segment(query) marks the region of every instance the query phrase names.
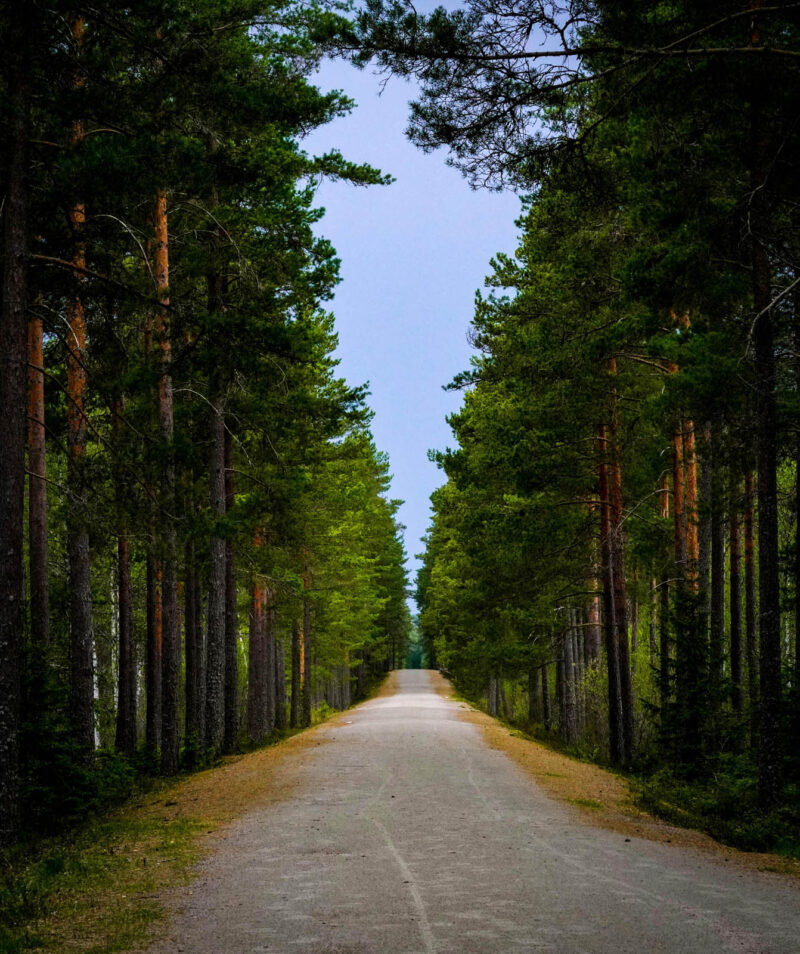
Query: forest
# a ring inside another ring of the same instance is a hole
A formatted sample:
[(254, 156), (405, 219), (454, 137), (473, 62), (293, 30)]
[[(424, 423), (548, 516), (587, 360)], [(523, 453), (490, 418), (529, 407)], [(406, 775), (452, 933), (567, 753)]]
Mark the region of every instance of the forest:
[(0, 844), (26, 833), (54, 830), (118, 802), (147, 775), (168, 777), (276, 738), (364, 695), (376, 678), (403, 658), (410, 621), (398, 502), (389, 496), (389, 461), (372, 440), (366, 387), (351, 387), (337, 374), (335, 319), (324, 307), (339, 277), (335, 249), (316, 233), (315, 187), (325, 178), (356, 186), (383, 186), (390, 178), (339, 153), (311, 156), (301, 146), (306, 134), (352, 108), (346, 95), (320, 92), (311, 81), (323, 48), (311, 35), (325, 29), (326, 12), (290, 2), (149, 0), (134, 4), (28, 1), (2, 5), (2, 326), (0, 340)]
[(680, 823), (687, 819), (753, 849), (797, 841), (800, 818), (800, 348), (797, 320), (798, 286), (798, 14), (791, 3), (524, 3), (472, 0), (456, 12), (416, 16), (405, 5), (375, 1), (362, 13), (352, 43), (390, 72), (418, 78), (422, 92), (412, 106), (409, 134), (424, 149), (444, 148), (474, 187), (516, 187), (524, 197), (516, 255), (497, 255), (476, 304), (471, 333), (475, 357), (448, 387), (464, 393), (461, 408), (449, 418), (456, 446), (433, 454), (447, 481), (433, 496), (433, 519), (417, 584), (420, 626), (428, 657), (490, 711), (580, 754), (641, 775), (646, 804)]
[[(630, 777), (642, 807), (749, 849), (800, 852), (800, 124), (800, 4), (762, 0), (468, 0), (455, 7), (419, 10), (404, 0), (139, 0), (129, 3), (22, 0), (0, 8), (0, 89), (3, 287), (0, 365), (0, 845), (53, 830), (121, 802), (140, 781), (177, 776), (287, 736), (366, 696), (380, 677), (407, 664), (441, 671), (464, 697), (547, 745)], [(521, 196), (517, 251), (494, 257), (470, 324), (471, 362), (448, 385), (462, 402), (449, 419), (454, 444), (430, 453), (442, 472), (416, 581), (417, 627), (409, 614), (405, 545), (387, 457), (373, 441), (367, 386), (353, 386), (339, 373), (332, 299), (341, 264), (324, 231), (315, 191), (323, 180), (376, 190), (392, 186), (390, 175), (337, 151), (309, 155), (303, 139), (355, 106), (345, 93), (318, 89), (314, 75), (326, 56), (413, 83), (407, 136), (424, 152), (441, 151), (473, 189), (513, 190)]]
[(800, 380), (798, 201), (798, 12), (792, 4), (617, 2), (534, 4), (473, 0), (455, 12), (417, 16), (405, 5), (374, 0), (361, 15), (350, 42), (362, 61), (374, 56), (387, 72), (418, 78), (421, 93), (412, 106), (409, 134), (425, 150), (443, 147), (475, 188), (516, 187), (524, 197), (516, 255), (497, 255), (476, 304), (471, 333), (475, 357), (448, 387), (464, 393), (460, 409), (449, 418), (455, 447), (434, 453), (447, 481), (432, 497), (434, 515), (417, 584), (421, 631), (429, 658), (487, 710), (587, 758), (601, 760), (640, 777), (646, 805), (683, 824), (687, 819), (750, 849), (797, 843), (800, 821)]

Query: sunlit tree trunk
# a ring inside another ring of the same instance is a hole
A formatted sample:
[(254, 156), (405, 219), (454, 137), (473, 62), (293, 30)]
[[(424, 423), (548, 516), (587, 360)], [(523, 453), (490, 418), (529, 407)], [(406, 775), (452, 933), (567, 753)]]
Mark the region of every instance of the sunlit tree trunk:
[(161, 772), (167, 776), (178, 771), (179, 749), (179, 734), (178, 713), (180, 662), (180, 637), (177, 598), (177, 571), (175, 517), (175, 481), (173, 389), (171, 373), (171, 339), (169, 321), (170, 294), (169, 287), (169, 249), (166, 190), (162, 189), (156, 194), (154, 216), (154, 275), (159, 306), (155, 329), (159, 360), (158, 407), (163, 459), (161, 477), (159, 534), (162, 565), (162, 601)]

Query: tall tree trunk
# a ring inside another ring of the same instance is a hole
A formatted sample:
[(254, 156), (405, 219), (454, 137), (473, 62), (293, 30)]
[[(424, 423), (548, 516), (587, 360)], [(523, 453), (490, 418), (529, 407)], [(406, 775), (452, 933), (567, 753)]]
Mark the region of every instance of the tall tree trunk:
[[(800, 435), (798, 435), (795, 457), (795, 522), (794, 569), (795, 582), (794, 601), (794, 664), (792, 678), (793, 700), (793, 737), (795, 754), (800, 756)], [(800, 353), (800, 328), (796, 335), (798, 352)], [(798, 368), (797, 383), (800, 388), (800, 368)], [(800, 315), (795, 315), (795, 324), (800, 320)]]
[(698, 585), (702, 603), (702, 611), (705, 616), (704, 624), (707, 629), (710, 604), (711, 588), (713, 536), (712, 526), (713, 516), (716, 501), (714, 449), (710, 425), (707, 423), (701, 434), (700, 450), (699, 497), (700, 504), (698, 515)]
[(730, 552), (729, 594), (730, 604), (730, 666), (732, 689), (731, 699), (734, 712), (738, 715), (742, 712), (743, 706), (742, 681), (742, 650), (741, 601), (741, 535), (737, 502), (738, 487), (734, 486), (734, 492), (731, 496), (729, 526)]
[(528, 674), (528, 721), (529, 725), (533, 725), (541, 711), (541, 688), (538, 676), (538, 669), (530, 668)]
[(671, 693), (671, 683), (670, 662), (669, 589), (666, 580), (660, 585), (659, 626), (659, 700), (662, 724), (663, 725), (669, 704)]
[(574, 648), (571, 629), (567, 629), (563, 642), (563, 665), (564, 669), (563, 684), (564, 703), (563, 708), (564, 715), (563, 734), (566, 741), (571, 744), (577, 740), (577, 720), (576, 683), (576, 670), (574, 654)]
[(194, 539), (190, 537), (185, 544), (184, 625), (185, 659), (185, 749), (189, 766), (196, 764), (203, 737), (202, 724), (201, 690), (203, 673), (202, 668), (203, 647), (201, 609), (199, 602), (199, 594), (200, 584), (197, 571)]
[(613, 567), (614, 549), (612, 542), (611, 500), (606, 429), (602, 426), (599, 433), (598, 448), (600, 460), (599, 470), (600, 518), (601, 552), (603, 577), (603, 623), (608, 673), (608, 696), (610, 760), (615, 766), (624, 762), (623, 724), (618, 645), (616, 637), (614, 565)]
[(550, 732), (552, 725), (552, 719), (548, 672), (548, 666), (545, 662), (541, 667), (542, 710), (544, 730)]
[[(134, 636), (130, 541), (127, 518), (125, 514), (126, 506), (124, 480), (116, 467), (114, 477), (115, 498), (117, 510), (117, 626), (118, 646), (117, 703), (115, 737), (115, 749), (129, 756), (135, 755), (137, 743), (137, 675)], [(117, 455), (122, 453), (121, 442), (122, 416), (125, 404), (120, 396), (112, 405), (112, 415)]]
[(658, 656), (658, 581), (654, 576), (651, 580), (650, 593), (649, 649), (650, 666), (655, 667)]
[(306, 727), (311, 725), (312, 703), (312, 608), (309, 592), (310, 580), (307, 566), (304, 573), (303, 625), (303, 683), (302, 706), (302, 725)]
[(20, 640), (24, 622), (24, 579), (23, 562), (27, 357), (26, 327), (28, 288), (28, 215), (29, 211), (28, 154), (31, 92), (29, 40), (34, 36), (33, 4), (26, 3), (9, 5), (6, 96), (10, 122), (4, 210), (2, 323), (0, 330), (0, 445), (3, 450), (3, 464), (0, 468), (0, 612), (0, 845), (11, 844), (19, 829), (19, 720), (20, 691), (19, 670)]
[(146, 564), (146, 582), (147, 640), (145, 670), (146, 713), (145, 736), (146, 749), (151, 760), (155, 760), (159, 749), (161, 722), (161, 651), (162, 633), (161, 576), (160, 563), (148, 552)]
[(293, 619), (291, 631), (291, 688), (290, 711), (290, 728), (297, 728), (300, 723), (301, 665), (301, 633), (297, 621)]
[[(225, 564), (225, 725), (224, 750), (228, 753), (235, 751), (238, 741), (239, 730), (238, 671), (238, 620), (235, 563), (235, 547), (233, 539), (229, 537), (226, 541)], [(225, 430), (225, 488), (226, 512), (230, 513), (234, 504), (234, 486), (232, 441), (230, 432)]]
[[(759, 728), (759, 801), (766, 809), (779, 803), (783, 789), (783, 769), (781, 654), (779, 593), (779, 541), (777, 484), (778, 421), (776, 364), (772, 313), (771, 268), (764, 237), (767, 230), (766, 190), (768, 173), (771, 166), (769, 151), (769, 127), (763, 115), (764, 80), (756, 74), (751, 103), (751, 173), (752, 199), (750, 215), (752, 247), (752, 272), (754, 312), (753, 342), (756, 400), (756, 436), (758, 512), (760, 713)], [(759, 27), (754, 17), (753, 40), (757, 44)], [(760, 9), (763, 0), (754, 0), (753, 9)]]
[(267, 708), (265, 695), (266, 669), (268, 661), (265, 654), (264, 623), (264, 606), (263, 587), (258, 577), (254, 576), (251, 586), (249, 620), (247, 730), (250, 741), (255, 744), (260, 744), (267, 735)]
[(710, 594), (709, 659), (709, 686), (713, 706), (718, 704), (723, 672), (725, 623), (725, 525), (721, 486), (722, 470), (719, 460), (719, 435), (713, 434), (711, 445), (711, 467), (712, 471), (711, 488), (711, 571)]
[(216, 388), (214, 394), (214, 406), (211, 417), (210, 504), (211, 514), (216, 523), (210, 541), (210, 564), (206, 661), (206, 746), (213, 754), (220, 751), (224, 740), (225, 620), (226, 573), (225, 564), (226, 548), (224, 539), (220, 534), (219, 524), (225, 517), (224, 446), (225, 427), (222, 413), (219, 407), (220, 393)]
[(96, 693), (95, 706), (96, 714), (97, 736), (100, 749), (112, 749), (115, 737), (115, 683), (113, 669), (113, 647), (116, 637), (116, 608), (117, 598), (115, 573), (110, 581), (112, 591), (110, 600), (112, 621), (111, 628), (102, 627), (95, 635)]
[(137, 743), (137, 699), (136, 660), (133, 623), (133, 605), (131, 579), (130, 541), (126, 531), (118, 536), (117, 547), (118, 621), (119, 636), (117, 714), (115, 745), (118, 750), (130, 756), (135, 754)]
[(286, 681), (285, 658), (284, 639), (275, 637), (275, 690), (276, 694), (275, 717), (275, 726), (280, 732), (286, 728)]
[(555, 698), (556, 708), (558, 715), (558, 731), (562, 738), (566, 738), (566, 725), (567, 721), (566, 714), (565, 673), (565, 663), (562, 645), (559, 649), (559, 654), (556, 659), (555, 672)]
[(159, 306), (155, 328), (160, 361), (158, 404), (163, 457), (160, 489), (161, 511), (159, 526), (162, 566), (162, 626), (161, 771), (165, 776), (177, 773), (179, 761), (179, 725), (178, 715), (180, 660), (181, 651), (177, 598), (177, 570), (175, 516), (175, 478), (173, 390), (171, 374), (171, 339), (169, 323), (169, 249), (166, 190), (162, 189), (156, 194), (154, 217), (154, 275)]
[(673, 437), (673, 490), (674, 512), (674, 538), (675, 562), (681, 575), (685, 575), (687, 554), (686, 541), (686, 525), (684, 479), (684, 458), (683, 435), (682, 430), (678, 430)]
[(487, 711), (490, 716), (495, 717), (499, 716), (499, 695), (498, 680), (496, 675), (491, 675), (489, 680), (487, 700)]
[(33, 652), (39, 664), (50, 642), (49, 623), (49, 584), (47, 522), (46, 443), (44, 388), (43, 328), (41, 318), (32, 314), (28, 324), (28, 358), (29, 362), (28, 379), (29, 386), (28, 421), (29, 513), (30, 634)]
[(754, 543), (754, 480), (752, 472), (748, 471), (745, 476), (744, 546), (745, 580), (745, 650), (748, 674), (748, 700), (750, 720), (750, 738), (751, 748), (755, 750), (758, 744), (759, 728), (759, 709), (757, 631), (756, 589)]
[(693, 589), (697, 589), (699, 553), (698, 489), (696, 442), (694, 424), (691, 419), (686, 419), (684, 423), (685, 482), (684, 487), (687, 578), (693, 583)]
[[(91, 763), (94, 747), (94, 700), (93, 633), (87, 489), (84, 475), (87, 439), (86, 398), (86, 320), (81, 287), (85, 279), (85, 248), (82, 234), (85, 221), (85, 207), (82, 201), (75, 201), (69, 211), (69, 222), (72, 238), (72, 255), (74, 290), (67, 307), (67, 321), (69, 329), (69, 347), (67, 359), (67, 426), (68, 480), (73, 492), (67, 522), (70, 601), (70, 719), (77, 758), (85, 764)], [(78, 50), (83, 45), (84, 21), (78, 17), (72, 24), (72, 36)], [(77, 122), (72, 125), (71, 141), (74, 146), (83, 139), (82, 123)]]
[[(633, 756), (633, 697), (628, 636), (627, 601), (625, 581), (624, 542), (620, 451), (617, 432), (616, 390), (612, 395), (609, 438), (609, 448), (611, 455), (609, 475), (611, 514), (611, 560), (614, 601), (614, 623), (616, 638), (619, 675), (619, 689), (621, 705), (622, 741), (621, 760), (627, 764)], [(609, 368), (611, 375), (616, 375), (616, 362), (612, 359)]]
[[(587, 662), (593, 662), (599, 659), (602, 642), (600, 595), (591, 595), (586, 608), (586, 613), (588, 624), (586, 644), (587, 648)], [(597, 591), (599, 587), (598, 580), (600, 573), (599, 568), (595, 568), (590, 584), (592, 590)]]
[(265, 591), (264, 617), (265, 621), (265, 664), (266, 668), (265, 679), (266, 730), (270, 733), (277, 724), (277, 676), (276, 611), (274, 605), (274, 594), (271, 588), (267, 587)]

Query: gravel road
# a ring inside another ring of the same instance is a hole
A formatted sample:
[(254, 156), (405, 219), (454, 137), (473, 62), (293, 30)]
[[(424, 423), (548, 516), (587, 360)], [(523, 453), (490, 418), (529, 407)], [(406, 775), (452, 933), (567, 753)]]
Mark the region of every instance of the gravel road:
[(436, 695), (430, 673), (405, 670), (394, 675), (395, 694), (370, 701), (315, 731), (318, 745), (307, 748), (293, 797), (251, 812), (234, 824), (220, 848), (202, 864), (199, 879), (178, 897), (167, 936), (151, 949), (152, 954), (497, 954), (512, 952), (568, 952), (572, 954), (647, 954), (651, 952), (773, 954), (800, 953), (800, 890), (788, 879), (726, 864), (723, 857), (633, 838), (594, 827), (574, 811), (551, 800), (505, 753), (488, 747), (479, 727), (461, 720), (459, 704)]

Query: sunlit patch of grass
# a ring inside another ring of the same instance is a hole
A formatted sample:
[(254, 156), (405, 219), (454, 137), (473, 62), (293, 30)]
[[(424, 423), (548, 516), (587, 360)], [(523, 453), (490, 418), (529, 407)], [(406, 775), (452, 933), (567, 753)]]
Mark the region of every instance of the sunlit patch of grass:
[(595, 800), (586, 798), (570, 798), (566, 800), (570, 803), (579, 807), (597, 811), (602, 810), (604, 806), (599, 802)]

